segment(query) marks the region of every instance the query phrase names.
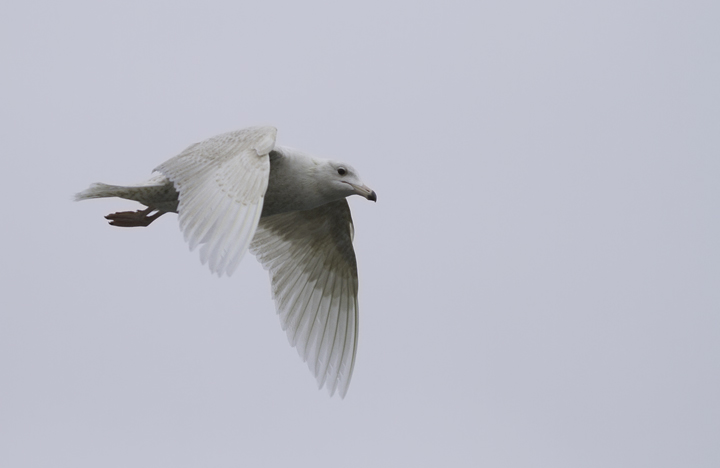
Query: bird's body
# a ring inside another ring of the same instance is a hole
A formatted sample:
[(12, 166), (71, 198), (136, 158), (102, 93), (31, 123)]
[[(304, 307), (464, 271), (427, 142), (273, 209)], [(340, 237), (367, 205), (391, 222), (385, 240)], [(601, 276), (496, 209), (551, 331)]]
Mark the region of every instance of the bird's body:
[(107, 216), (113, 225), (129, 227), (146, 226), (163, 214), (169, 212), (178, 213), (180, 226), (192, 250), (201, 244), (201, 259), (214, 273), (231, 275), (237, 267), (246, 250), (250, 250), (270, 273), (273, 294), (281, 321), (291, 343), (307, 363), (321, 386), (326, 385), (332, 395), (336, 389), (344, 397), (351, 378), (357, 346), (357, 268), (352, 244), (353, 228), (346, 197), (355, 193), (375, 202), (376, 194), (360, 182), (353, 168), (346, 164), (315, 158), (294, 149), (275, 145), (276, 130), (271, 127), (255, 127), (217, 136), (191, 146), (182, 153), (160, 165), (156, 170), (159, 174), (140, 184), (125, 186), (95, 184), (75, 197), (79, 200), (91, 198), (116, 197), (138, 201), (149, 208), (141, 211), (115, 213)]

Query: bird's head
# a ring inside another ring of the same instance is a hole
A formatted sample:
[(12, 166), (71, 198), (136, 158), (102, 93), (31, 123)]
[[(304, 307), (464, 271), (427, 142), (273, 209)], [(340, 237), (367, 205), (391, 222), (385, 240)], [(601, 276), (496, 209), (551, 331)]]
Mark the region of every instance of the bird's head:
[(324, 179), (328, 182), (328, 188), (341, 197), (347, 197), (351, 195), (359, 195), (369, 200), (376, 202), (378, 197), (375, 192), (364, 184), (353, 167), (345, 163), (334, 161), (327, 161), (323, 166)]

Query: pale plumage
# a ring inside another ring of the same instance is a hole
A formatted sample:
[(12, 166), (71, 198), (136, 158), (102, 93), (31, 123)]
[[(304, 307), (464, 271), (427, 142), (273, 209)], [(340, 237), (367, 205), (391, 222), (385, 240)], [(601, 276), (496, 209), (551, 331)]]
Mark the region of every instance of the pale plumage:
[(353, 229), (349, 207), (345, 198), (355, 193), (375, 202), (377, 195), (360, 181), (353, 168), (346, 164), (315, 158), (293, 149), (275, 145), (276, 128), (256, 127), (217, 136), (191, 146), (180, 154), (157, 167), (158, 175), (143, 183), (130, 186), (96, 184), (76, 195), (77, 200), (106, 197), (117, 197), (135, 200), (147, 206), (145, 211), (116, 213), (106, 216), (114, 226), (146, 226), (165, 212), (177, 212), (181, 230), (191, 250), (200, 245), (200, 259), (213, 273), (232, 275), (248, 248), (270, 273), (272, 292), (281, 322), (291, 344), (308, 364), (320, 387), (326, 386), (331, 395), (337, 390), (344, 397), (350, 383), (357, 349), (358, 317), (357, 295), (358, 287), (356, 260), (352, 245)]

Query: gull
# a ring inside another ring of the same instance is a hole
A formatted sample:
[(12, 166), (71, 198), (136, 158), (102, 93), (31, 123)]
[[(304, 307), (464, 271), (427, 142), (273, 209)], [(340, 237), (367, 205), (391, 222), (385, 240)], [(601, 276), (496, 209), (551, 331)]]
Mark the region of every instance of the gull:
[(272, 293), (283, 330), (317, 380), (318, 388), (326, 387), (331, 396), (337, 391), (344, 399), (353, 373), (358, 339), (358, 284), (356, 259), (352, 244), (354, 229), (346, 196), (357, 195), (376, 202), (376, 193), (364, 184), (353, 167), (345, 163), (317, 158), (295, 149), (275, 144), (277, 130), (272, 126), (248, 128), (219, 135), (192, 145), (154, 170), (157, 174), (141, 184), (122, 186), (96, 183), (76, 195), (76, 200), (111, 197), (133, 200), (147, 206), (144, 210), (114, 213), (106, 216), (111, 225), (123, 227), (147, 226), (165, 213), (177, 213), (180, 228), (191, 251), (200, 246), (200, 259), (214, 274), (231, 276), (247, 250), (251, 251), (269, 273)]

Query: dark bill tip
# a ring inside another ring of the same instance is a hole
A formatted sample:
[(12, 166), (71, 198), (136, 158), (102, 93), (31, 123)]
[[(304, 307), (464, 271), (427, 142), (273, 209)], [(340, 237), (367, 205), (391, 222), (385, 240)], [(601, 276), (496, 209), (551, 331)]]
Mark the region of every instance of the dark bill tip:
[(377, 201), (377, 196), (374, 190), (368, 195), (367, 199), (372, 201), (375, 202)]

